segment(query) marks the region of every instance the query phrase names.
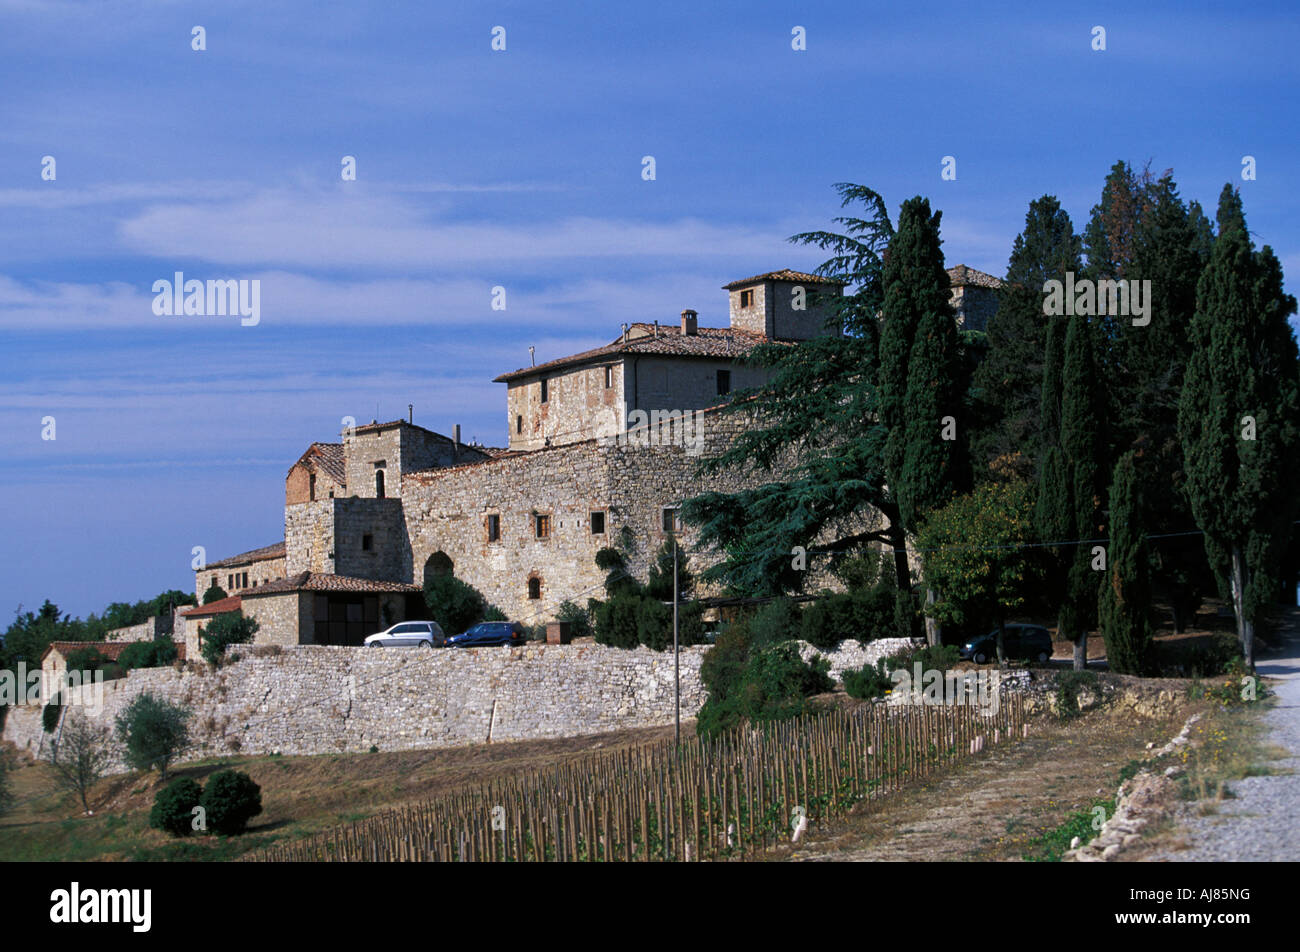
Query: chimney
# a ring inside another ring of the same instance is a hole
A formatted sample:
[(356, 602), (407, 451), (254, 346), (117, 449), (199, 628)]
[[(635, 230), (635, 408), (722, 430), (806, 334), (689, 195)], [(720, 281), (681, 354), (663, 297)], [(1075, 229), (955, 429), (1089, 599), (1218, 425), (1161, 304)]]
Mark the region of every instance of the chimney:
[(659, 322), (657, 318), (654, 322), (654, 338), (658, 340), (659, 334)]
[(625, 344), (628, 339), (628, 334), (629, 326), (626, 322), (621, 325), (622, 329), (622, 340)]
[(455, 424), (453, 428), (453, 442), (458, 447), (461, 442), (461, 428), (459, 424)]
[(535, 347), (530, 345), (528, 349), (530, 354), (530, 365), (535, 366)]
[(697, 336), (698, 332), (698, 316), (696, 311), (691, 309), (684, 309), (681, 313), (681, 326), (682, 334), (688, 336)]
[(413, 404), (408, 404), (408, 423), (413, 424)]

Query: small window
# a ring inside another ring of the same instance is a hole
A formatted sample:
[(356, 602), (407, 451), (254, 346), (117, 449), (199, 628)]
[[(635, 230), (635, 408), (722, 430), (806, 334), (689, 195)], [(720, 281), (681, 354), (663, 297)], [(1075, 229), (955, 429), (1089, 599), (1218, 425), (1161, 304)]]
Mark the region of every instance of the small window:
[(528, 598), (531, 600), (538, 600), (541, 596), (541, 579), (534, 577), (528, 579), (527, 588), (528, 586)]
[(227, 578), (227, 588), (232, 590), (235, 586), (235, 578), (233, 574), (229, 574)]
[(534, 516), (535, 522), (535, 536), (539, 539), (549, 538), (551, 525), (551, 518), (549, 514), (537, 514)]
[(373, 534), (363, 534), (362, 539), (362, 551), (373, 551)]
[(248, 572), (243, 572), (241, 579), (241, 587), (248, 587)]
[(741, 291), (740, 296), (740, 307), (745, 308), (752, 307), (754, 303), (754, 291), (751, 289)]
[(604, 385), (607, 389), (613, 386), (613, 366), (606, 366), (604, 369), (605, 384)]
[(731, 389), (731, 372), (728, 370), (719, 370), (717, 373), (717, 395), (721, 396), (730, 393)]
[(522, 424), (523, 420), (522, 415), (516, 415), (516, 433), (521, 435), (522, 431)]
[(496, 542), (500, 540), (500, 518), (499, 514), (489, 514), (486, 518), (487, 542)]
[(316, 498), (316, 476), (314, 473), (309, 475), (309, 500), (314, 501)]
[(606, 513), (603, 511), (591, 511), (590, 516), (591, 535), (601, 535), (605, 533), (605, 521)]
[(549, 396), (549, 383), (547, 378), (542, 378), (540, 382), (540, 402), (544, 403), (548, 402)]
[(376, 498), (385, 498), (385, 475), (384, 470), (379, 469), (375, 471), (375, 492)]
[(670, 532), (680, 531), (682, 525), (681, 520), (681, 513), (679, 508), (669, 508), (667, 507), (662, 510), (662, 525), (665, 532)]
[(218, 586), (218, 576), (211, 576), (211, 583), (209, 587), (214, 587)]

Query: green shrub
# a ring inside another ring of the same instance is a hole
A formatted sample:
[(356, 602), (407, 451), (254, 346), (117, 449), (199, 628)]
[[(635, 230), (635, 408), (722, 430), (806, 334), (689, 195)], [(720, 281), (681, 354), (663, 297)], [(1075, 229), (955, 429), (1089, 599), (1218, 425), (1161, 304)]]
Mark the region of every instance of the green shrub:
[(203, 630), (201, 653), (206, 660), (213, 664), (219, 664), (228, 645), (250, 643), (259, 629), (259, 624), (255, 619), (243, 616), (240, 612), (228, 612), (215, 616)]
[(672, 646), (672, 608), (653, 598), (643, 596), (639, 601), (636, 611), (637, 630), (639, 643), (655, 651), (660, 651)]
[(60, 694), (56, 692), (42, 710), (42, 722), (45, 733), (53, 734), (57, 728), (62, 711), (62, 699)]
[(782, 598), (774, 600), (763, 605), (746, 620), (753, 644), (757, 646), (772, 645), (802, 637), (803, 615), (798, 604), (789, 599)]
[(709, 699), (698, 714), (697, 733), (706, 734), (733, 727), (745, 722), (777, 720), (796, 716), (807, 711), (807, 697), (831, 690), (834, 685), (829, 676), (829, 663), (819, 656), (810, 664), (803, 661), (794, 642), (789, 642), (767, 647), (751, 647), (747, 631), (730, 631), (719, 636), (718, 644), (707, 654), (700, 674), (709, 692)]
[(1081, 691), (1085, 689), (1093, 691), (1099, 690), (1099, 683), (1096, 673), (1088, 670), (1080, 671), (1062, 671), (1057, 676), (1057, 716), (1061, 719), (1067, 719), (1077, 716), (1080, 712), (1078, 698)]
[(93, 646), (89, 646), (70, 651), (66, 660), (66, 668), (68, 672), (77, 671), (92, 672), (104, 669), (112, 663), (99, 649)]
[(206, 605), (228, 597), (227, 592), (214, 582), (205, 592), (203, 596), (203, 604)]
[(640, 641), (640, 634), (638, 612), (642, 600), (641, 596), (620, 592), (605, 602), (598, 604), (595, 611), (595, 639), (599, 644), (628, 649), (636, 647)]
[(433, 575), (425, 581), (424, 596), (431, 616), (447, 635), (459, 634), (484, 619), (488, 606), (485, 597), (474, 587), (450, 574)]
[(199, 784), (190, 778), (179, 778), (156, 794), (149, 818), (149, 825), (153, 828), (165, 831), (176, 837), (188, 836), (193, 832), (194, 808), (200, 805), (202, 790)]
[(893, 681), (885, 669), (885, 659), (879, 659), (875, 665), (867, 664), (857, 669), (846, 669), (841, 676), (846, 692), (853, 698), (867, 700), (883, 697), (893, 686)]
[(1235, 636), (1227, 633), (1216, 633), (1208, 638), (1171, 641), (1156, 641), (1152, 647), (1153, 664), (1160, 677), (1173, 677), (1213, 678), (1227, 673), (1234, 662), (1240, 661), (1242, 657), (1240, 645)]
[(125, 671), (140, 668), (166, 667), (175, 661), (178, 653), (175, 643), (168, 639), (162, 640), (135, 642), (123, 649), (118, 658), (118, 665)]
[(142, 770), (158, 767), (162, 779), (166, 780), (167, 767), (188, 743), (187, 724), (190, 714), (188, 709), (172, 704), (145, 691), (136, 696), (116, 718), (117, 733), (126, 747), (126, 761), (129, 766)]
[(852, 595), (837, 593), (825, 596), (811, 603), (804, 609), (801, 621), (801, 633), (802, 639), (821, 649), (833, 650), (845, 639), (855, 637), (854, 618), (854, 601)]
[(557, 621), (570, 623), (571, 638), (587, 637), (593, 634), (593, 628), (590, 610), (581, 607), (569, 600), (565, 600), (558, 608), (555, 616)]
[(262, 812), (260, 788), (247, 774), (232, 770), (223, 770), (213, 775), (202, 795), (200, 805), (205, 809), (209, 828), (214, 832), (224, 835), (236, 835), (244, 832), (250, 819)]

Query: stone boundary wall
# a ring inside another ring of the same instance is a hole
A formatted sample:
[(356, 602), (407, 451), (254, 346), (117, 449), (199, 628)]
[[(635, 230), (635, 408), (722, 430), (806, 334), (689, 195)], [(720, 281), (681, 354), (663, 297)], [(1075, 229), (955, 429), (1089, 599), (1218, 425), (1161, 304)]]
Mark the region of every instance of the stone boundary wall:
[[(538, 645), (513, 648), (423, 650), (304, 646), (254, 650), (258, 655), (215, 670), (203, 664), (131, 671), (127, 677), (104, 683), (102, 706), (90, 716), (111, 728), (118, 713), (138, 694), (145, 690), (191, 707), (190, 734), (194, 747), (180, 756), (179, 761), (243, 754), (315, 754), (368, 751), (373, 744), (382, 751), (453, 747), (499, 741), (563, 737), (671, 724), (674, 716), (673, 655), (644, 649), (626, 650), (590, 645)], [(34, 705), (9, 709), (2, 738), (34, 756), (42, 744), (41, 709)], [(693, 646), (681, 651), (681, 716), (694, 717), (706, 698), (698, 673), (706, 646)], [(125, 769), (119, 758), (113, 769)]]
[(842, 682), (842, 674), (847, 669), (858, 669), (869, 663), (873, 665), (880, 659), (911, 648), (917, 644), (908, 638), (885, 638), (872, 641), (864, 645), (855, 640), (845, 640), (833, 651), (818, 648), (805, 641), (797, 641), (800, 654), (805, 662), (809, 662), (818, 655), (826, 658), (830, 663), (830, 676), (838, 682)]

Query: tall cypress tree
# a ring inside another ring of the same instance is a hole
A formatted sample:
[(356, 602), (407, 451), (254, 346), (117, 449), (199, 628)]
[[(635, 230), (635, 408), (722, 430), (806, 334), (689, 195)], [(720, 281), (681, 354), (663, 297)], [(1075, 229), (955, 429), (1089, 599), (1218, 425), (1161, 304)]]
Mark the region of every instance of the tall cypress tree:
[(1107, 568), (1099, 596), (1098, 617), (1110, 669), (1116, 672), (1139, 675), (1147, 673), (1152, 635), (1150, 616), (1151, 595), (1148, 570), (1149, 560), (1143, 516), (1144, 502), (1143, 493), (1144, 475), (1139, 472), (1139, 456), (1131, 450), (1116, 465), (1110, 493), (1111, 510)]
[(1179, 409), (1178, 426), (1186, 463), (1188, 492), (1197, 523), (1203, 531), (1207, 555), (1234, 607), (1238, 634), (1247, 665), (1253, 665), (1255, 629), (1276, 590), (1275, 570), (1297, 512), (1297, 498), (1290, 481), (1300, 461), (1300, 378), (1297, 374), (1296, 342), (1287, 318), (1296, 311), (1296, 300), (1283, 291), (1281, 267), (1268, 245), (1257, 254), (1249, 237), (1239, 194), (1228, 184), (1219, 196), (1218, 231), (1208, 264), (1198, 283), (1192, 343)]
[(1037, 473), (1043, 439), (1040, 414), (1048, 328), (1053, 326), (1043, 319), (1043, 287), (1046, 280), (1064, 280), (1067, 272), (1081, 272), (1080, 243), (1069, 217), (1054, 196), (1045, 195), (1030, 203), (1023, 231), (1016, 237), (996, 310), (987, 323), (988, 354), (975, 373), (974, 384), (975, 402), (980, 418), (979, 433), (973, 438), (973, 453), (977, 466), (1001, 461), (1028, 478)]
[(1103, 530), (1107, 466), (1102, 404), (1104, 399), (1095, 351), (1096, 333), (1085, 316), (1074, 315), (1069, 318), (1065, 341), (1062, 383), (1060, 452), (1062, 472), (1068, 488), (1071, 510), (1070, 539), (1076, 541), (1066, 552), (1067, 569), (1060, 621), (1060, 634), (1074, 642), (1074, 668), (1081, 671), (1086, 665), (1088, 632), (1095, 624), (1099, 573), (1092, 568), (1093, 557), (1089, 540), (1099, 538)]

